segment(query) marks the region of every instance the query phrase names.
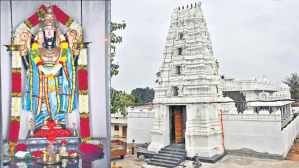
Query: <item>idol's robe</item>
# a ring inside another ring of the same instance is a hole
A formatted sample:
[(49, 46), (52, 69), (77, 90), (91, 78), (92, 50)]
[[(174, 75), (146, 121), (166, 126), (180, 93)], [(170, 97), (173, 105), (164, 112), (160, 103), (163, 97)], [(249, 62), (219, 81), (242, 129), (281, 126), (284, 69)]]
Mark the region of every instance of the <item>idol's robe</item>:
[[(65, 112), (70, 113), (77, 108), (77, 102), (76, 79), (74, 61), (70, 49), (67, 49), (67, 59), (65, 63), (60, 70), (57, 71), (53, 78), (49, 77), (41, 72), (37, 67), (33, 60), (32, 50), (30, 51), (29, 66), (29, 73), (26, 86), (26, 90), (22, 108), (27, 111), (29, 111), (36, 114), (36, 127), (40, 126), (44, 120), (48, 120), (50, 118), (59, 120), (61, 124), (65, 124)], [(43, 63), (44, 68), (50, 71), (54, 66), (54, 64)], [(57, 89), (60, 85), (62, 88), (62, 94), (58, 94)], [(43, 59), (40, 50), (39, 50), (41, 60)]]

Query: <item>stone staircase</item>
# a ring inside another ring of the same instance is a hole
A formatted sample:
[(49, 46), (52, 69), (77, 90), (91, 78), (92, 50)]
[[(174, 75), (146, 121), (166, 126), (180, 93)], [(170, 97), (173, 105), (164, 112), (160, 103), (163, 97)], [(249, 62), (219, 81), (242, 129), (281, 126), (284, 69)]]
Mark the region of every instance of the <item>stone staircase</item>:
[(186, 156), (186, 150), (178, 148), (172, 146), (168, 146), (166, 147), (161, 149), (158, 153), (158, 154), (153, 157), (148, 164), (151, 165), (159, 166), (164, 167), (168, 167), (172, 168), (177, 166), (182, 162), (185, 160)]

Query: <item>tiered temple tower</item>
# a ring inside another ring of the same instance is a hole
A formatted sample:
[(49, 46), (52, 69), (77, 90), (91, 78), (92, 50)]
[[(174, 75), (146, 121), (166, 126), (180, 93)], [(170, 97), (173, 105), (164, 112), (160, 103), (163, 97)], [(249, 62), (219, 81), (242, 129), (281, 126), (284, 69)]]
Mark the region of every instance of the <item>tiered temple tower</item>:
[(166, 146), (178, 142), (171, 139), (178, 134), (172, 132), (177, 131), (173, 124), (174, 117), (173, 117), (175, 109), (181, 108), (185, 115), (183, 122), (184, 141), (179, 141), (185, 144), (185, 149), (187, 152), (187, 157), (192, 157), (198, 153), (200, 157), (209, 158), (214, 158), (223, 154), (221, 122), (218, 116), (223, 106), (224, 99), (215, 61), (213, 54), (212, 45), (206, 22), (201, 7), (201, 2), (195, 4), (189, 5), (175, 9), (171, 16), (171, 22), (163, 55), (163, 62), (157, 74), (158, 78), (155, 90), (154, 108), (155, 114), (155, 119), (152, 131), (152, 142), (148, 150), (157, 152), (162, 148)]

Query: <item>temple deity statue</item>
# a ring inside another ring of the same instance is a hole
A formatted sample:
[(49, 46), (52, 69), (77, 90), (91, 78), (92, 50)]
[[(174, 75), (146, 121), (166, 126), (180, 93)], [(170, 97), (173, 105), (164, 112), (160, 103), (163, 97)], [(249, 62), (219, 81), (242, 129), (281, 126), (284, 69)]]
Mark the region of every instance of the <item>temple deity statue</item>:
[(43, 27), (40, 28), (36, 36), (32, 35), (27, 29), (22, 33), (20, 39), (21, 39), (20, 56), (21, 54), (23, 64), (27, 71), (27, 79), (25, 95), (22, 108), (35, 114), (36, 118), (35, 125), (36, 129), (40, 129), (44, 120), (58, 120), (62, 127), (65, 128), (65, 113), (70, 113), (77, 108), (76, 83), (76, 67), (78, 58), (81, 51), (76, 49), (76, 43), (80, 34), (73, 29), (69, 29), (65, 35), (66, 36), (61, 35), (60, 29), (56, 25), (56, 17), (51, 6), (49, 6), (43, 19)]

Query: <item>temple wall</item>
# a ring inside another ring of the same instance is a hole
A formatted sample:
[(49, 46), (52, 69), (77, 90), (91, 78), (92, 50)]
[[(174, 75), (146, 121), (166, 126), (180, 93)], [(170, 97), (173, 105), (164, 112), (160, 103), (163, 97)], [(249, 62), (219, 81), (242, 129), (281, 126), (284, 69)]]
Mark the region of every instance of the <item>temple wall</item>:
[(258, 152), (270, 154), (276, 154), (285, 157), (299, 132), (299, 116), (294, 120), (285, 128), (281, 132), (281, 116), (273, 114), (264, 115), (260, 114), (223, 114), (224, 141), (226, 150), (238, 150), (246, 148)]
[(286, 128), (285, 127), (281, 133), (282, 148), (283, 156), (283, 157), (287, 157), (286, 156), (288, 152), (292, 146), (294, 142), (294, 141), (299, 134), (299, 117), (295, 117), (297, 118), (291, 122), (293, 123), (289, 124)]
[[(91, 136), (99, 138), (102, 137), (108, 137), (107, 126), (106, 95), (108, 94), (106, 85), (110, 82), (106, 80), (107, 67), (105, 55), (105, 1), (90, 1), (88, 3), (83, 1), (83, 17), (84, 41), (93, 42), (88, 46), (89, 78), (89, 98), (90, 104), (89, 108), (90, 112), (90, 120)], [(10, 26), (10, 12), (9, 1), (1, 1), (1, 81), (1, 95), (2, 99), (1, 106), (3, 126), (3, 139), (8, 139), (11, 108), (11, 52), (6, 51), (6, 48), (2, 46), (2, 45), (11, 43)], [(42, 4), (55, 4), (76, 21), (80, 24), (80, 1), (13, 1), (13, 15), (14, 29), (15, 29), (28, 18), (33, 15)], [(25, 139), (27, 132), (29, 129), (29, 119), (34, 118), (34, 114), (21, 110), (21, 127), (19, 137), (19, 139)], [(68, 128), (72, 128), (72, 122), (75, 122), (78, 133), (80, 136), (79, 113), (78, 108), (70, 114), (66, 114), (66, 122)], [(24, 67), (23, 69), (22, 67), (23, 83), (22, 95), (24, 95), (25, 85), (26, 80)], [(63, 33), (64, 34), (67, 29), (62, 24), (57, 23)], [(43, 26), (40, 24), (30, 30), (35, 35), (37, 31), (37, 28)]]
[(154, 112), (129, 112), (128, 117), (127, 139), (127, 143), (132, 142), (133, 138), (134, 139), (136, 144), (137, 143), (143, 144), (146, 142), (151, 142), (152, 140), (151, 136), (151, 132), (150, 132), (153, 127), (154, 119)]

